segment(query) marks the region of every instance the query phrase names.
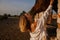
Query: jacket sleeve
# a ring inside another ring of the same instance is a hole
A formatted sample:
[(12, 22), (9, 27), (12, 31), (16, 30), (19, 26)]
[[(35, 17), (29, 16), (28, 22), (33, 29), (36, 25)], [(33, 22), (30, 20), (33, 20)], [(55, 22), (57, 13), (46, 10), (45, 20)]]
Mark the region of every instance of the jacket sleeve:
[(46, 20), (47, 20), (48, 15), (52, 12), (52, 5), (49, 5), (45, 12), (44, 11), (44, 15), (43, 15)]

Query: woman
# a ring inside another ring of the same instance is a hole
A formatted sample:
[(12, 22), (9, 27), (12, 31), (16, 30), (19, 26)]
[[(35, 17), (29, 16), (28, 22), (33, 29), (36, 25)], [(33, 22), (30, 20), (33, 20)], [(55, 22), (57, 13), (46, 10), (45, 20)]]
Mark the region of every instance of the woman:
[(50, 0), (50, 4), (46, 10), (46, 11), (39, 12), (38, 14), (40, 15), (38, 19), (36, 21), (36, 18), (33, 22), (32, 17), (30, 14), (25, 14), (20, 17), (20, 23), (19, 21), (20, 30), (23, 32), (29, 31), (30, 33), (30, 37), (31, 35), (30, 40), (46, 40), (46, 35), (44, 27), (45, 22), (43, 21), (47, 20), (48, 14), (49, 16), (49, 11), (51, 10), (52, 6), (53, 0)]

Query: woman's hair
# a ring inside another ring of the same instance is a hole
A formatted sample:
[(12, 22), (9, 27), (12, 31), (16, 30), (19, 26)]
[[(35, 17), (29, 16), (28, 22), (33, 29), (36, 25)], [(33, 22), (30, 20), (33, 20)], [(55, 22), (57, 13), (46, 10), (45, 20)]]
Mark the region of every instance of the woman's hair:
[[(38, 13), (44, 11), (47, 9), (50, 3), (50, 0), (36, 0), (34, 5), (29, 12), (33, 17), (33, 19), (37, 12)], [(52, 9), (53, 8), (57, 13), (58, 8), (57, 4), (58, 6), (58, 0), (54, 0), (53, 5)]]
[(46, 10), (50, 3), (50, 0), (36, 0), (35, 4), (29, 12), (33, 13), (33, 14), (41, 12)]
[(54, 0), (52, 9), (54, 9), (57, 13), (58, 9), (58, 0)]
[(30, 30), (30, 23), (26, 16), (24, 14), (20, 16), (19, 25), (19, 27), (21, 32), (25, 32), (29, 30)]
[(36, 0), (35, 4), (34, 5), (30, 11), (29, 12), (33, 17), (33, 19), (36, 14), (37, 13), (44, 11), (47, 9), (50, 3), (50, 0)]

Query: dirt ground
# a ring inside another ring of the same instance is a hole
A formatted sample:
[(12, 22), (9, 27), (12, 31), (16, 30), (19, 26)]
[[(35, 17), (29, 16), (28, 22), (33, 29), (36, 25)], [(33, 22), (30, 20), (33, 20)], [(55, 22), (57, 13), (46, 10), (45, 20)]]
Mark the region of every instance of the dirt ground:
[(0, 20), (0, 40), (29, 40), (29, 36), (30, 37), (28, 32), (22, 33), (20, 31), (18, 24), (19, 18), (8, 18), (10, 19)]

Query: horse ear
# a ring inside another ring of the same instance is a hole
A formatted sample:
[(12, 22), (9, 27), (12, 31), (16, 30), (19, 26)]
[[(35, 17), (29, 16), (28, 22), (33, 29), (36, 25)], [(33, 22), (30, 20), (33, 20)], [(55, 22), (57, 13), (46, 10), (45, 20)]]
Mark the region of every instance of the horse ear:
[(27, 31), (26, 26), (27, 22), (23, 14), (22, 16), (21, 14), (19, 22), (19, 27), (21, 32), (26, 32)]

